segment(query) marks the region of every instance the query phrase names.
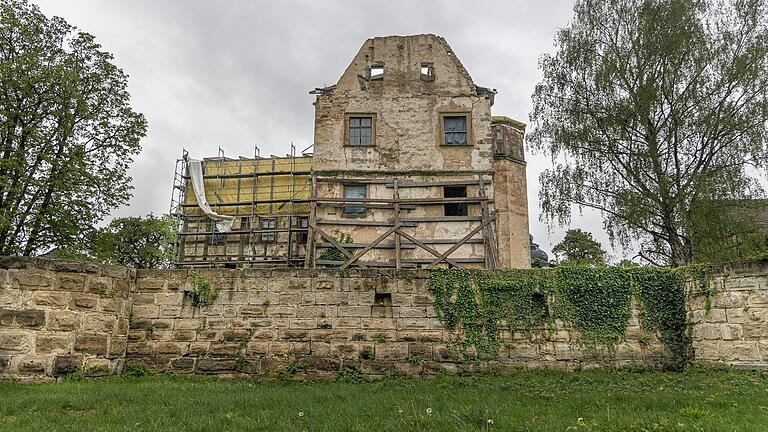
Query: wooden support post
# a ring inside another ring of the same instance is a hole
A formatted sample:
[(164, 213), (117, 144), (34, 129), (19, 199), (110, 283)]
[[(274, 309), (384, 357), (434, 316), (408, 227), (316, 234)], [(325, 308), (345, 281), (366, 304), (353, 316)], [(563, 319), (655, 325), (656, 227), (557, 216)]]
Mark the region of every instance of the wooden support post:
[[(393, 192), (394, 199), (396, 199), (394, 211), (394, 222), (396, 227), (399, 227), (400, 222), (400, 204), (399, 199), (398, 180), (395, 178), (393, 186), (394, 187)], [(399, 233), (399, 228), (395, 232), (395, 258), (396, 268), (399, 269), (401, 268), (401, 237)]]

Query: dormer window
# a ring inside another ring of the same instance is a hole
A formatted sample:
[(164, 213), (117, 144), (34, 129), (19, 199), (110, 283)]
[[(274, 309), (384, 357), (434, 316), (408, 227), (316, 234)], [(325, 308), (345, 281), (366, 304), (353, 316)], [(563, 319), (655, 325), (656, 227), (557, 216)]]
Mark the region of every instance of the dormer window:
[(376, 65), (372, 65), (369, 69), (369, 78), (372, 80), (378, 79), (382, 79), (384, 75), (384, 66), (383, 64), (380, 64)]
[(421, 79), (427, 81), (431, 81), (435, 79), (435, 75), (434, 66), (432, 63), (422, 63), (420, 67), (420, 75)]

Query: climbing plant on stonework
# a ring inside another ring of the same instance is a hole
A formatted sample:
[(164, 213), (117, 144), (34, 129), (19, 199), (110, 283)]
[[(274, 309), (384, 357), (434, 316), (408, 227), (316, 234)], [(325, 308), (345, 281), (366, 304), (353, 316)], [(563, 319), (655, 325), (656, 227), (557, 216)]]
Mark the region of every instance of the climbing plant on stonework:
[(657, 332), (670, 353), (673, 364), (683, 364), (689, 359), (690, 341), (686, 331), (685, 298), (684, 284), (686, 272), (664, 268), (624, 267), (572, 267), (564, 266), (553, 269), (498, 270), (490, 272), (462, 270), (434, 270), (431, 275), (429, 289), (433, 296), (436, 312), (446, 328), (456, 335), (455, 343), (466, 355), (472, 347), (481, 357), (492, 358), (497, 356), (502, 344), (501, 332), (506, 331), (532, 338), (537, 334), (534, 330), (553, 329), (556, 320), (562, 321), (565, 327), (576, 331), (578, 343), (587, 348), (600, 349), (615, 353), (615, 346), (624, 339), (631, 314), (632, 298), (641, 306), (643, 329)]

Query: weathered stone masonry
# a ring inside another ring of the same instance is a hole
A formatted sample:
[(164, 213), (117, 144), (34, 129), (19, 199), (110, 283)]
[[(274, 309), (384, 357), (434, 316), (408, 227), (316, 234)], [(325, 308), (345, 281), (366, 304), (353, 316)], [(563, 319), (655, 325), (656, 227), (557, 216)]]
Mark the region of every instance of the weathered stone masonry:
[[(374, 376), (395, 372), (405, 374), (453, 373), (464, 367), (450, 347), (450, 333), (445, 331), (432, 306), (433, 300), (427, 290), (429, 271), (359, 270), (142, 270), (40, 259), (0, 258), (0, 377), (32, 381), (62, 377), (79, 369), (93, 376), (119, 373), (137, 362), (159, 372), (278, 375), (294, 363), (300, 372), (318, 376), (335, 374), (344, 363)], [(715, 291), (707, 305), (705, 297), (695, 297), (688, 304), (696, 360), (752, 367), (768, 367), (768, 261), (723, 267), (713, 279)], [(583, 353), (573, 334), (561, 328), (533, 341), (517, 335), (504, 335), (508, 342), (490, 366), (501, 372), (522, 368), (579, 368), (599, 365), (654, 364), (663, 348), (656, 338), (640, 329), (640, 315), (635, 308), (630, 319), (625, 342), (618, 346), (614, 360), (599, 362)], [(195, 307), (189, 295), (192, 274), (202, 275), (221, 292), (215, 302), (206, 308)]]

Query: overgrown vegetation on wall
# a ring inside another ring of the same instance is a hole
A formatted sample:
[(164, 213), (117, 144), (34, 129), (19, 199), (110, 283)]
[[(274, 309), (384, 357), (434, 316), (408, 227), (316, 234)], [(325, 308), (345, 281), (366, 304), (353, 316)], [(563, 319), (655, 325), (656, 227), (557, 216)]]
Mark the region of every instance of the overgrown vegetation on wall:
[(656, 332), (669, 351), (671, 365), (683, 365), (690, 357), (690, 339), (687, 333), (684, 284), (687, 273), (684, 269), (633, 267), (575, 267), (564, 266), (552, 269), (502, 270), (487, 273), (464, 270), (435, 270), (431, 275), (429, 289), (433, 296), (436, 311), (446, 328), (455, 332), (455, 344), (466, 356), (472, 346), (480, 357), (495, 358), (505, 340), (503, 332), (522, 334), (530, 340), (546, 336), (547, 332), (557, 331), (557, 321), (568, 330), (575, 330), (578, 344), (589, 350), (601, 350), (613, 355), (617, 344), (624, 339), (630, 318), (633, 298), (641, 309), (641, 325), (644, 330)]

